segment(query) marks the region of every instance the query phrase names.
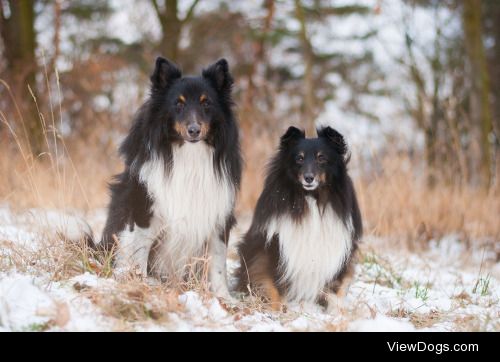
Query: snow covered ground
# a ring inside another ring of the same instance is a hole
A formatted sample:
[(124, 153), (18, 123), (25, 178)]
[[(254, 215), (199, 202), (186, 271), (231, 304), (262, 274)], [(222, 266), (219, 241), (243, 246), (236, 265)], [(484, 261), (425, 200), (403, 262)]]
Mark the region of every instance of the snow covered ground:
[[(10, 211), (8, 207), (1, 207), (0, 212), (0, 331), (280, 331), (459, 331), (463, 330), (500, 331), (500, 268), (498, 242), (474, 242), (468, 247), (455, 235), (431, 242), (428, 248), (411, 252), (397, 247), (387, 241), (368, 237), (364, 239), (354, 280), (341, 313), (334, 315), (327, 314), (317, 305), (289, 305), (285, 313), (267, 312), (257, 303), (247, 300), (235, 306), (222, 303), (208, 293), (200, 291), (179, 292), (168, 289), (154, 280), (125, 282), (98, 276), (104, 272), (82, 255), (77, 255), (59, 238), (58, 227), (63, 219), (68, 228), (64, 232), (86, 227), (76, 219), (53, 212), (34, 210), (18, 215)], [(86, 216), (96, 230), (102, 227), (103, 212)], [(232, 271), (237, 265), (233, 249), (229, 254), (229, 266)], [(248, 223), (241, 220), (240, 233)]]

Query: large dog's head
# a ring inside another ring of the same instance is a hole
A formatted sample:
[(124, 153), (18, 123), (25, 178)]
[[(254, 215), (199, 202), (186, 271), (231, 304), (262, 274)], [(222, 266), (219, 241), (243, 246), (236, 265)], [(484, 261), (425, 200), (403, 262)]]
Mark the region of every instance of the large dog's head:
[(167, 127), (162, 127), (174, 141), (195, 143), (201, 141), (210, 142), (214, 132), (224, 121), (231, 104), (231, 91), (233, 80), (229, 70), (227, 60), (221, 59), (204, 70), (200, 76), (182, 76), (181, 70), (174, 64), (166, 59), (158, 56), (153, 74), (151, 75), (152, 89), (152, 97), (156, 118)]
[(318, 129), (318, 138), (306, 139), (303, 131), (295, 127), (290, 127), (285, 134), (281, 137), (280, 148), (280, 158), (287, 175), (293, 183), (302, 188), (307, 192), (312, 192), (327, 186), (330, 187), (335, 187), (336, 181), (341, 180), (347, 174), (347, 169), (348, 157), (346, 157), (347, 147), (342, 135), (335, 130), (329, 127)]

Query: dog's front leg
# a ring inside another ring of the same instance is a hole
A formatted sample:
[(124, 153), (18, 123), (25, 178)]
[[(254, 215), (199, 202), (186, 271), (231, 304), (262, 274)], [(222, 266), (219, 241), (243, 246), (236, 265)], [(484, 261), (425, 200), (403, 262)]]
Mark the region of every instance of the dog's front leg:
[(209, 277), (210, 289), (216, 296), (221, 297), (231, 302), (235, 302), (236, 300), (232, 298), (228, 290), (226, 262), (227, 246), (221, 235), (215, 234), (209, 241)]
[(347, 267), (341, 278), (331, 283), (329, 290), (326, 294), (327, 308), (327, 312), (331, 314), (338, 314), (344, 312), (345, 307), (344, 300), (348, 292), (354, 276), (354, 264), (350, 263)]
[(145, 229), (135, 226), (132, 230), (126, 229), (117, 235), (118, 243), (116, 258), (115, 263), (116, 273), (119, 275), (124, 275), (131, 272), (135, 275), (146, 277), (147, 273), (148, 258), (150, 250), (154, 241), (154, 235), (152, 235), (150, 229)]

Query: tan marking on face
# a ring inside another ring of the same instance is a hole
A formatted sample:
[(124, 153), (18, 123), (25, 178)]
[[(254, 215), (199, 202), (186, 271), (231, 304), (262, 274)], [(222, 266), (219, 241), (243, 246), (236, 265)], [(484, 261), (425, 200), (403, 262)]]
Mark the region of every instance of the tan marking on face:
[(318, 178), (321, 183), (325, 183), (326, 181), (326, 174), (324, 173), (320, 173), (318, 177)]
[(256, 293), (267, 300), (271, 309), (279, 312), (282, 308), (281, 297), (272, 277), (270, 270), (270, 261), (268, 255), (262, 252), (255, 257), (253, 262), (248, 267), (248, 273), (251, 286), (254, 288)]
[(185, 97), (182, 95), (180, 95), (178, 99), (180, 102), (185, 103), (186, 101)]
[(203, 93), (200, 97), (200, 103), (201, 103), (207, 100), (207, 96), (204, 94)]
[(184, 125), (183, 123), (176, 121), (174, 125), (174, 129), (184, 138), (187, 138), (188, 136), (187, 129)]
[(201, 139), (205, 139), (208, 133), (210, 128), (208, 123), (204, 122), (201, 123), (201, 128), (200, 137)]

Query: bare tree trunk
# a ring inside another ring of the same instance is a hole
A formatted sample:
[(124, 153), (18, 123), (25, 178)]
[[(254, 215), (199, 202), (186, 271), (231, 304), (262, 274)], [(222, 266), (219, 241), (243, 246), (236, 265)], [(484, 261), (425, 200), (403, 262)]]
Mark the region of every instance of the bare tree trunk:
[(451, 161), (438, 155), (439, 133), (439, 124), (443, 117), (442, 107), (440, 97), (440, 88), (442, 84), (442, 75), (443, 71), (440, 56), (441, 58), (441, 38), (442, 34), (440, 26), (436, 24), (434, 46), (434, 54), (431, 60), (432, 78), (433, 91), (432, 96), (432, 108), (430, 116), (430, 122), (426, 128), (426, 143), (429, 143), (428, 158), (428, 165), (429, 169), (428, 184), (431, 188), (435, 186), (438, 178), (438, 166), (444, 166), (445, 161), (449, 163)]
[(469, 179), (467, 163), (466, 151), (462, 145), (460, 140), (459, 117), (459, 113), (458, 115), (456, 100), (452, 98), (452, 99), (447, 102), (446, 107), (444, 114), (444, 118), (447, 124), (450, 131), (451, 144), (449, 148), (450, 148), (450, 152), (455, 154), (457, 164), (460, 177), (459, 184), (460, 186), (466, 183)]
[[(493, 49), (494, 53), (494, 60), (495, 62), (494, 67), (492, 70), (492, 79), (497, 81), (492, 82), (492, 85), (495, 90), (495, 99), (494, 104), (495, 112), (496, 134), (500, 137), (500, 21), (495, 21), (494, 24), (494, 36), (493, 34), (495, 40)], [(500, 3), (495, 1), (494, 5), (495, 5), (493, 17), (500, 20)], [(499, 141), (497, 136), (497, 143)]]
[(307, 25), (305, 16), (301, 1), (299, 0), (295, 0), (295, 15), (300, 24), (300, 28), (299, 33), (305, 68), (304, 73), (304, 116), (306, 123), (306, 132), (311, 136), (315, 136), (315, 119), (316, 115), (314, 77), (313, 71), (314, 61), (314, 54), (311, 42), (307, 32)]
[[(496, 137), (494, 137), (495, 141), (493, 148), (493, 152), (494, 158), (493, 163), (496, 171), (493, 176), (498, 175), (498, 171), (500, 170), (500, 95), (500, 20), (500, 2), (496, 1), (492, 1), (486, 4), (487, 6), (486, 10), (488, 13), (483, 16), (488, 16), (492, 19), (493, 27), (491, 34), (494, 39), (494, 45), (491, 50), (490, 63), (490, 75), (492, 80), (493, 104), (493, 130)], [(498, 184), (500, 180), (497, 176), (496, 183)]]
[[(432, 109), (430, 117), (426, 114), (425, 107), (426, 102), (429, 97), (426, 92), (426, 85), (422, 74), (418, 66), (414, 51), (412, 41), (407, 31), (406, 36), (406, 47), (410, 61), (409, 68), (411, 77), (415, 85), (416, 91), (417, 103), (414, 116), (418, 126), (424, 132), (425, 142), (425, 157), (427, 169), (427, 183), (429, 187), (434, 187), (437, 179), (437, 135), (438, 113), (437, 113), (439, 97), (439, 79), (435, 68), (439, 61), (437, 58), (440, 55), (436, 54), (432, 64), (433, 72), (433, 84)], [(438, 43), (433, 44), (437, 47)]]
[(481, 11), (481, 0), (464, 0), (463, 17), (465, 41), (469, 66), (469, 75), (472, 82), (471, 97), (471, 120), (476, 124), (479, 129), (480, 160), (479, 165), (479, 169), (481, 177), (480, 182), (484, 187), (488, 187), (491, 182), (491, 150), (489, 137), (492, 131), (492, 122), (491, 107), (489, 98), (490, 92), (490, 84), (488, 69), (482, 36)]
[(179, 44), (181, 32), (181, 22), (178, 16), (178, 4), (177, 0), (165, 0), (165, 11), (160, 18), (163, 35), (160, 46), (163, 53), (166, 57), (175, 62), (178, 61)]
[(6, 2), (9, 12), (7, 13), (1, 5), (0, 8), (0, 16), (2, 20), (2, 26), (0, 30), (0, 34), (4, 43), (4, 53), (7, 65), (7, 72), (12, 89), (14, 95), (23, 112), (24, 124), (27, 130), (30, 145), (33, 153), (37, 154), (42, 152), (44, 139), (42, 126), (33, 100), (28, 88), (28, 84), (35, 93), (35, 78), (37, 67), (35, 55), (36, 43), (36, 35), (34, 27), (35, 16), (33, 1), (27, 0), (9, 0)]
[[(257, 94), (257, 88), (254, 79), (260, 64), (265, 63), (266, 51), (266, 36), (271, 30), (272, 22), (274, 17), (275, 5), (274, 0), (264, 0), (263, 6), (266, 11), (266, 15), (264, 17), (262, 31), (259, 38), (255, 39), (253, 44), (255, 51), (254, 61), (250, 65), (250, 69), (247, 75), (248, 87), (244, 95), (243, 104), (243, 109), (250, 111), (254, 108), (255, 95)], [(242, 122), (243, 128), (250, 128), (255, 122)], [(247, 120), (244, 116), (241, 120)]]
[(160, 52), (169, 59), (175, 62), (179, 62), (180, 52), (179, 45), (183, 27), (187, 23), (192, 19), (196, 7), (200, 0), (194, 0), (188, 10), (186, 15), (182, 20), (179, 16), (178, 0), (165, 0), (163, 8), (160, 6), (157, 0), (151, 0), (162, 29), (162, 38), (159, 47)]

